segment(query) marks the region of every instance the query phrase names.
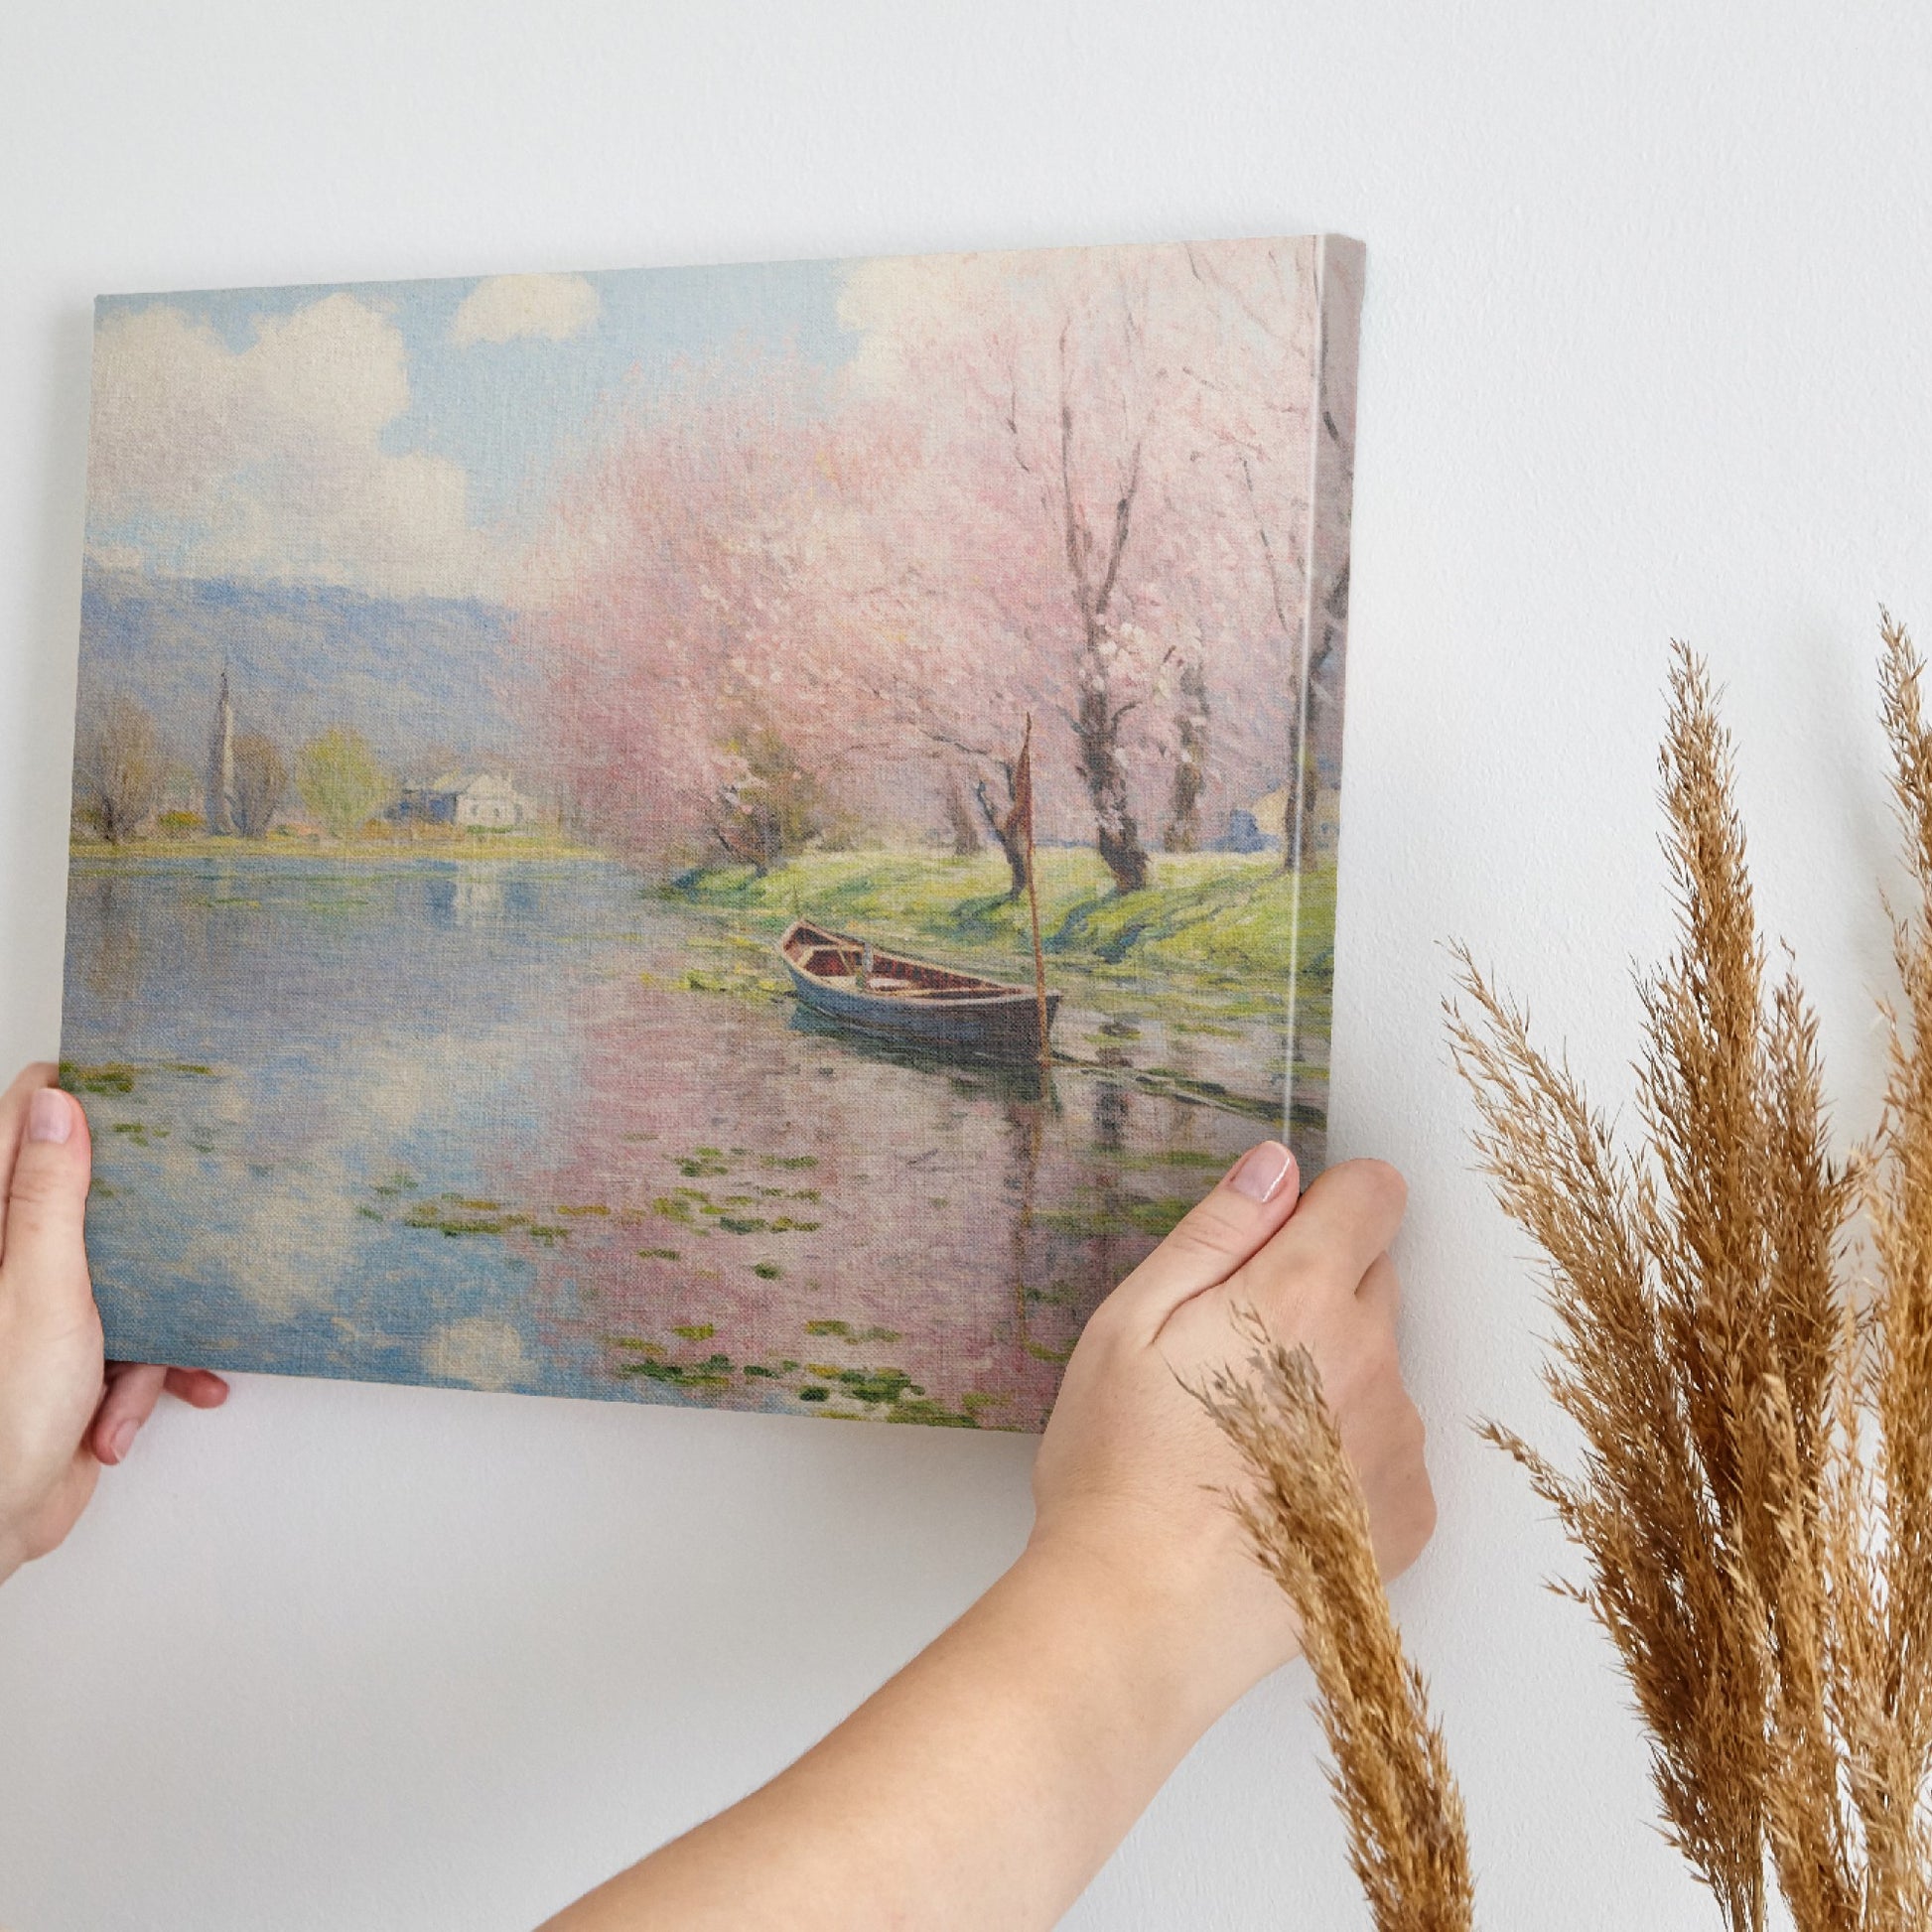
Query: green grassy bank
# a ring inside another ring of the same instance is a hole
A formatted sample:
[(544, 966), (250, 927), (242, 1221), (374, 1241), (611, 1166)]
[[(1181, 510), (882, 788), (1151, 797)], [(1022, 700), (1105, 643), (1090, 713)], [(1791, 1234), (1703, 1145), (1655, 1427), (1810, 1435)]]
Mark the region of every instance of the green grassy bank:
[[(1211, 986), (1259, 985), (1286, 992), (1297, 882), (1269, 855), (1155, 855), (1148, 889), (1117, 896), (1105, 868), (1091, 851), (1052, 849), (1037, 854), (1042, 941), (1051, 964), (1107, 979), (1157, 976)], [(892, 944), (1009, 973), (1029, 968), (1031, 944), (1027, 903), (1007, 900), (1008, 871), (997, 853), (960, 861), (915, 853), (807, 854), (762, 877), (741, 866), (689, 875), (665, 891), (668, 897), (735, 915), (764, 933), (800, 915)], [(1301, 967), (1305, 991), (1325, 991), (1332, 940), (1336, 876), (1330, 867), (1304, 875), (1300, 886)]]

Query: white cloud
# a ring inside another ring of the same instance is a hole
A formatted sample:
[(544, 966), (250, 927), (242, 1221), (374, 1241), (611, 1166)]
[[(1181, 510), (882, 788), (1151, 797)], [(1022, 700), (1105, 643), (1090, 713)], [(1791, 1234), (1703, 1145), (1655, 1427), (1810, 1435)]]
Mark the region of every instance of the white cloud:
[(595, 287), (581, 275), (504, 275), (482, 280), (460, 306), (452, 324), (451, 339), (458, 346), (479, 343), (503, 343), (517, 338), (538, 337), (561, 342), (590, 328), (600, 313), (600, 298)]
[(212, 330), (167, 304), (107, 314), (96, 331), (89, 474), (89, 536), (94, 555), (176, 573), (339, 584), (389, 597), (494, 595), (496, 570), (482, 534), (468, 520), (468, 476), (458, 463), (422, 452), (390, 453), (383, 434), (409, 407), (405, 342), (390, 319), (350, 294), (339, 291), (285, 317), (263, 320), (250, 346), (232, 350)]

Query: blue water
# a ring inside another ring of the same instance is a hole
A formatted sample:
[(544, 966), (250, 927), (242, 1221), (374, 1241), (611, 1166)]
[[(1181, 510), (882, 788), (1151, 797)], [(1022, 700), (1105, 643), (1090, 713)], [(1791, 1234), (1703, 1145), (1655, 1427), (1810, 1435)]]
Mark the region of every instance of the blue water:
[[(139, 1068), (132, 1093), (83, 1094), (94, 1122), (98, 1184), (89, 1211), (89, 1248), (111, 1343), (119, 1354), (161, 1359), (253, 1359), (295, 1372), (358, 1372), (378, 1379), (425, 1379), (424, 1342), (459, 1319), (495, 1319), (523, 1335), (536, 1260), (497, 1243), (456, 1242), (356, 1211), (381, 1206), (379, 1187), (399, 1173), (469, 1196), (483, 1192), (494, 1145), (504, 1132), (539, 1133), (573, 1046), (557, 987), (621, 948), (639, 894), (620, 870), (593, 864), (346, 867), (247, 859), (74, 866), (63, 1055), (87, 1067), (117, 1061)], [(580, 1386), (593, 1348), (525, 1352), (509, 1381), (557, 1393)]]
[(1269, 1026), (1170, 1029), (1128, 991), (1101, 1004), (1068, 999), (1055, 1038), (1070, 1060), (1043, 1101), (1029, 1072), (915, 1062), (809, 1025), (774, 972), (768, 940), (652, 895), (621, 867), (599, 860), (460, 862), (238, 857), (75, 859), (70, 888), (65, 1053), (88, 1108), (97, 1154), (88, 1242), (112, 1353), (131, 1359), (1037, 1428), (1084, 1315), (1200, 1187), (1265, 1128), (1248, 1112), (1175, 1096), (1172, 1071), (1263, 1089), (1278, 1037)]

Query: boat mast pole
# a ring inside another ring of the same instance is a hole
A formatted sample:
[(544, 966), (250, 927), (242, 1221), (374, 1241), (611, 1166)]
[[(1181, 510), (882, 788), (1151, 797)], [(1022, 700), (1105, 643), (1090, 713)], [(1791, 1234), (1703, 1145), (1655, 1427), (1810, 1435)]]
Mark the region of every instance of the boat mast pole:
[(1038, 1061), (1043, 1080), (1050, 1075), (1051, 1063), (1048, 1011), (1035, 860), (1034, 790), (1031, 758), (1032, 715), (1028, 713), (1020, 763), (1027, 773), (1026, 850), (1027, 874), (1036, 1000)]

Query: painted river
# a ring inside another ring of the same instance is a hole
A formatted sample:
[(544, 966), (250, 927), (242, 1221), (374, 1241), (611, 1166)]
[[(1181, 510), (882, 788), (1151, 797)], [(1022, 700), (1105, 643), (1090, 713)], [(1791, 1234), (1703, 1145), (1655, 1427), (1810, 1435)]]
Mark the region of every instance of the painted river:
[(924, 1064), (815, 1026), (784, 990), (767, 933), (656, 894), (604, 860), (350, 860), (240, 854), (219, 858), (75, 858), (70, 891), (65, 1053), (94, 1125), (97, 1178), (89, 1238), (112, 1353), (211, 1365), (1020, 1429), (1039, 1427), (1078, 1329), (1094, 1305), (1233, 1156), (1273, 1126), (1282, 1022), (1265, 1011), (1209, 1026), (1168, 1020), (1148, 988), (1071, 985), (1054, 1034), (1064, 1064), (1043, 1095), (1035, 1071)]

